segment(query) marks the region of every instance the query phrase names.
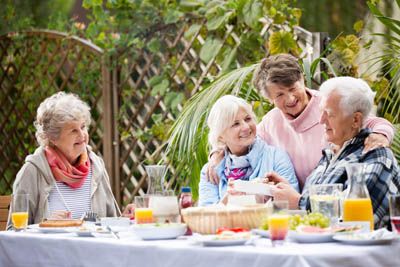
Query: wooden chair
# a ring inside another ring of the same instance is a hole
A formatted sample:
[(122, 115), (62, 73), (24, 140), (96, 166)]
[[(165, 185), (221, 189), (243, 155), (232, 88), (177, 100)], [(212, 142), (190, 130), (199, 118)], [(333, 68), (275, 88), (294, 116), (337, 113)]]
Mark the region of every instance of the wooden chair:
[(8, 216), (10, 204), (11, 202), (11, 195), (3, 195), (5, 196), (0, 196), (0, 231), (2, 231), (6, 229)]

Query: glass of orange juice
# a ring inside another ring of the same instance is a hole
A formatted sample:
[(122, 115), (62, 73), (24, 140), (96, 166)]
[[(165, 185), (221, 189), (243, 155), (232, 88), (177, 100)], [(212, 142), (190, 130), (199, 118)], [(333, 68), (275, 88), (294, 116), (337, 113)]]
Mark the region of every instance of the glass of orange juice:
[(27, 228), (28, 220), (29, 203), (28, 194), (13, 194), (12, 196), (11, 211), (11, 220), (15, 231), (22, 231), (26, 229)]
[(268, 222), (270, 237), (273, 246), (279, 244), (283, 244), (285, 240), (288, 233), (289, 227), (288, 201), (272, 201), (272, 214), (268, 218)]
[(151, 208), (149, 208), (149, 202), (150, 198), (149, 194), (144, 196), (136, 196), (134, 200), (135, 204), (135, 222), (138, 224), (149, 223), (153, 223), (153, 212)]

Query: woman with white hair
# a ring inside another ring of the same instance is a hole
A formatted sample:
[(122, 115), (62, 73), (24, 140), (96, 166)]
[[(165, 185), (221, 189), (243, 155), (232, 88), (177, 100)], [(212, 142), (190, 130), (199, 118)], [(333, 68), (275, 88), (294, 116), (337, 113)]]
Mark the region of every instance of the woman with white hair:
[(99, 217), (117, 216), (117, 207), (110, 187), (108, 175), (103, 160), (93, 152), (88, 145), (89, 139), (88, 128), (91, 122), (90, 107), (74, 94), (59, 92), (44, 100), (39, 106), (35, 123), (37, 140), (40, 145), (33, 154), (26, 157), (24, 164), (18, 173), (13, 186), (13, 194), (24, 193), (29, 194), (29, 224), (41, 222), (44, 218), (79, 218), (87, 211), (94, 211)]
[(388, 199), (388, 194), (398, 194), (400, 189), (400, 177), (398, 165), (390, 149), (385, 147), (376, 148), (365, 153), (365, 139), (371, 134), (371, 130), (363, 127), (365, 120), (370, 113), (373, 105), (374, 93), (365, 81), (351, 77), (338, 77), (327, 80), (320, 86), (321, 102), (320, 106), (321, 112), (320, 123), (324, 125), (326, 139), (331, 146), (323, 150), (322, 157), (317, 166), (307, 179), (302, 195), (291, 189), (287, 181), (281, 177), (274, 177), (273, 181), (278, 183), (273, 190), (274, 199), (289, 199), (289, 205), (294, 208), (310, 209), (309, 195), (308, 190), (311, 184), (323, 184), (342, 183), (345, 190), (349, 183), (345, 167), (348, 163), (364, 163), (368, 165), (365, 171), (364, 176), (371, 199), (374, 213), (374, 219), (375, 229), (387, 225), (389, 216)]
[(294, 173), (294, 169), (286, 152), (274, 147), (268, 145), (256, 136), (256, 126), (255, 115), (250, 104), (242, 99), (231, 95), (226, 95), (217, 100), (211, 109), (207, 121), (209, 129), (208, 139), (210, 144), (213, 148), (217, 147), (224, 150), (224, 159), (216, 166), (216, 171), (221, 178), (218, 184), (214, 184), (208, 181), (206, 176), (207, 164), (202, 168), (199, 189), (199, 205), (204, 206), (217, 203), (221, 201), (225, 203), (227, 195), (228, 181), (230, 179), (252, 180), (258, 177), (262, 177), (269, 172), (274, 172), (286, 178), (295, 190), (299, 190), (298, 183)]

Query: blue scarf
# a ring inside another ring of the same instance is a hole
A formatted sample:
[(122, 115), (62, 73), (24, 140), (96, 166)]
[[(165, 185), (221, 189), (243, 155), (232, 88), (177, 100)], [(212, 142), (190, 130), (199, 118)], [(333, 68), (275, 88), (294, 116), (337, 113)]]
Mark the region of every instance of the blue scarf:
[[(253, 170), (250, 164), (249, 158), (247, 154), (242, 156), (236, 156), (228, 152), (226, 157), (224, 173), (227, 179), (233, 178), (234, 179), (249, 180), (249, 178)], [(249, 149), (250, 151), (252, 146), (250, 146)]]

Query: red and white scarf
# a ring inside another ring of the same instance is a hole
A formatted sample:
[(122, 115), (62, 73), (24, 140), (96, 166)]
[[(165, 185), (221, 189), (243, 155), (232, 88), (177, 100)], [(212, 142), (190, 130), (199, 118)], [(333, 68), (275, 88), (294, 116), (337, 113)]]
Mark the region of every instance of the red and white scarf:
[(88, 156), (87, 152), (80, 155), (77, 163), (73, 165), (69, 163), (69, 162), (63, 153), (59, 149), (47, 146), (45, 149), (46, 158), (50, 166), (53, 175), (57, 181), (62, 182), (74, 189), (81, 187), (85, 181), (89, 173), (90, 169), (90, 160)]

